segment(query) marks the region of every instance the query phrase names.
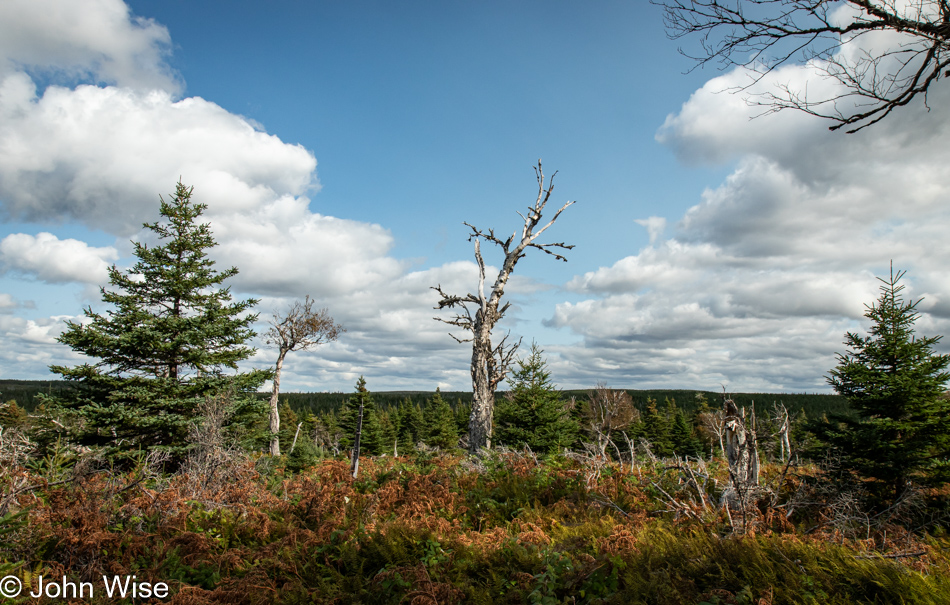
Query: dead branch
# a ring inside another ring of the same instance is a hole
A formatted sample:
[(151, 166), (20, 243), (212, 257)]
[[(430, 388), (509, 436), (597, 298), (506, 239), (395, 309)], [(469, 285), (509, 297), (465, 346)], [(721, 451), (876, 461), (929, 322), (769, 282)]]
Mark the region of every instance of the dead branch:
[[(471, 372), (473, 385), (473, 403), (469, 426), (469, 451), (476, 456), (480, 450), (491, 447), (492, 421), (495, 388), (506, 378), (510, 365), (521, 342), (507, 345), (507, 333), (496, 346), (491, 343), (491, 332), (510, 307), (510, 302), (502, 304), (505, 288), (513, 270), (528, 248), (538, 249), (563, 261), (567, 259), (554, 250), (568, 250), (574, 247), (560, 242), (539, 244), (536, 239), (554, 223), (563, 211), (574, 202), (569, 200), (542, 227), (542, 214), (553, 192), (553, 174), (546, 185), (540, 159), (535, 169), (538, 185), (538, 195), (533, 205), (529, 207), (526, 215), (519, 213), (524, 221), (519, 238), (517, 230), (505, 239), (498, 238), (493, 229), (484, 231), (468, 223), (463, 223), (471, 230), (468, 239), (474, 243), (474, 252), (479, 273), (477, 291), (463, 296), (447, 293), (439, 285), (433, 288), (440, 296), (436, 310), (455, 310), (456, 314), (451, 318), (434, 317), (438, 321), (460, 328), (472, 335), (464, 338), (449, 333), (458, 342), (472, 342)], [(485, 293), (486, 267), (480, 244), (482, 240), (500, 247), (504, 255), (504, 260), (489, 293)]]
[[(700, 50), (694, 54), (680, 48), (680, 52), (695, 62), (695, 67), (714, 62), (726, 67), (741, 66), (750, 74), (749, 84), (736, 90), (745, 91), (782, 65), (792, 62), (806, 63), (822, 77), (837, 81), (842, 92), (823, 97), (810, 97), (807, 91), (780, 85), (775, 92), (758, 96), (752, 103), (763, 106), (766, 113), (791, 108), (836, 122), (830, 130), (845, 128), (850, 134), (878, 122), (916, 98), (922, 98), (926, 106), (927, 92), (950, 68), (950, 4), (944, 0), (913, 0), (898, 3), (891, 0), (714, 0), (650, 0), (663, 8), (668, 37), (675, 39), (697, 36)], [(894, 34), (885, 39), (880, 33)]]

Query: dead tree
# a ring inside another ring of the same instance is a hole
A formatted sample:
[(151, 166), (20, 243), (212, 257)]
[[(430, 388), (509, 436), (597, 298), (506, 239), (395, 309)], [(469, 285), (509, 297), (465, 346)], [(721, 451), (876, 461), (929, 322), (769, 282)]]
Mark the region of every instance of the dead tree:
[(588, 392), (588, 402), (583, 411), (584, 423), (597, 440), (597, 449), (600, 456), (605, 457), (608, 444), (612, 443), (611, 433), (625, 428), (639, 419), (639, 412), (633, 405), (632, 398), (627, 392), (609, 389), (604, 383), (600, 383), (594, 390)]
[[(441, 296), (437, 309), (461, 309), (453, 319), (434, 318), (472, 333), (469, 338), (459, 338), (450, 334), (458, 342), (472, 342), (471, 374), (473, 385), (473, 401), (469, 427), (469, 450), (476, 455), (480, 449), (491, 447), (494, 394), (498, 384), (506, 377), (507, 371), (520, 342), (506, 346), (507, 334), (494, 347), (491, 340), (492, 330), (508, 309), (511, 303), (501, 303), (505, 287), (517, 263), (529, 248), (534, 248), (563, 261), (567, 259), (551, 249), (571, 249), (575, 246), (562, 243), (539, 244), (534, 241), (556, 221), (559, 216), (573, 201), (566, 202), (542, 228), (535, 230), (541, 223), (542, 213), (553, 191), (553, 174), (546, 189), (540, 159), (535, 169), (538, 186), (537, 200), (529, 208), (519, 237), (517, 231), (505, 240), (499, 239), (491, 228), (486, 233), (468, 223), (464, 223), (471, 231), (468, 241), (474, 241), (474, 251), (479, 271), (477, 292), (461, 296), (448, 294), (442, 290), (441, 285), (432, 288)], [(485, 294), (486, 269), (480, 248), (481, 239), (501, 247), (504, 254), (504, 260), (489, 294)]]
[(354, 480), (358, 478), (359, 464), (359, 460), (361, 444), (361, 436), (364, 413), (364, 404), (365, 398), (361, 396), (359, 399), (359, 404), (356, 425), (353, 448), (351, 452), (351, 475)]
[(743, 528), (745, 524), (745, 513), (751, 499), (755, 494), (759, 483), (759, 459), (756, 440), (754, 407), (751, 417), (751, 423), (747, 427), (744, 407), (741, 413), (732, 399), (724, 399), (724, 438), (729, 469), (730, 482), (722, 496), (723, 503), (727, 508), (738, 508), (743, 517)]
[(848, 133), (854, 133), (883, 119), (895, 109), (906, 105), (919, 96), (925, 100), (932, 85), (946, 75), (950, 60), (950, 3), (945, 0), (730, 0), (651, 0), (663, 8), (668, 36), (674, 40), (696, 34), (700, 47), (699, 53), (680, 52), (701, 65), (711, 62), (747, 67), (753, 76), (750, 86), (778, 67), (790, 61), (807, 62), (822, 77), (838, 82), (841, 90), (825, 97), (809, 97), (808, 90), (794, 90), (786, 85), (754, 102), (766, 107), (766, 113), (791, 108), (834, 121), (831, 130), (846, 128)]
[(791, 451), (789, 435), (790, 429), (790, 423), (789, 414), (784, 404), (773, 404), (775, 416), (775, 420), (778, 426), (776, 433), (779, 441), (780, 451), (780, 460), (784, 463), (786, 459), (786, 455), (791, 456)]
[(278, 345), (279, 353), (275, 369), (270, 406), (270, 431), (271, 435), (270, 450), (271, 455), (276, 456), (280, 455), (280, 448), (278, 434), (280, 427), (280, 420), (278, 407), (280, 379), (285, 357), (290, 351), (305, 350), (324, 343), (336, 340), (345, 330), (342, 325), (335, 323), (326, 308), (317, 311), (313, 310), (314, 301), (307, 295), (304, 301), (295, 301), (285, 314), (275, 313), (271, 322), (271, 326), (264, 335), (265, 343)]

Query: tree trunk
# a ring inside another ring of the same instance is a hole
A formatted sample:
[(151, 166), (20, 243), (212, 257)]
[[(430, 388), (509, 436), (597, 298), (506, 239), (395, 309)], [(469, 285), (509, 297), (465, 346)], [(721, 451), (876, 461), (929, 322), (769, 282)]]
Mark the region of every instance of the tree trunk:
[(354, 443), (352, 452), (351, 469), (352, 478), (355, 480), (358, 475), (359, 466), (360, 444), (364, 410), (364, 404), (361, 397), (359, 405)]
[(280, 422), (278, 406), (279, 398), (279, 389), (281, 372), (283, 363), (288, 350), (281, 347), (276, 365), (273, 381), (273, 385), (272, 394), (270, 400), (270, 431), (271, 435), (270, 452), (271, 456), (280, 456), (280, 451), (279, 436)]
[(288, 451), (288, 456), (292, 455), (293, 451), (294, 451), (303, 422), (298, 422), (293, 441), (289, 453)]
[(739, 410), (730, 398), (724, 401), (724, 429), (725, 444), (731, 482), (721, 497), (727, 506), (738, 506), (744, 515), (745, 509), (759, 484), (759, 461), (754, 424), (754, 409), (752, 417), (752, 427), (746, 428), (744, 413), (740, 415)]
[[(474, 334), (471, 370), (473, 385), (473, 402), (469, 425), (469, 445), (471, 454), (477, 455), (481, 448), (490, 449), (491, 445), (493, 412), (494, 406), (494, 392), (491, 386), (490, 371), (492, 352), (490, 340), (490, 330), (483, 325)], [(482, 311), (478, 310), (475, 322), (479, 321)]]

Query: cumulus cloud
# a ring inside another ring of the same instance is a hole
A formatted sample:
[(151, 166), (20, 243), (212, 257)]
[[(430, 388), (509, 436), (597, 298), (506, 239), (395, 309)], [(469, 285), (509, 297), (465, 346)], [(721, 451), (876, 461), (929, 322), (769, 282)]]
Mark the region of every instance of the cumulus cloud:
[[(615, 384), (712, 388), (722, 382), (738, 390), (827, 390), (824, 377), (833, 365), (846, 331), (866, 329), (865, 306), (878, 298), (877, 276), (886, 274), (890, 261), (907, 272), (908, 298), (922, 298), (919, 331), (929, 335), (950, 331), (950, 252), (943, 243), (950, 226), (950, 152), (945, 143), (950, 125), (950, 93), (938, 87), (930, 97), (931, 111), (921, 105), (905, 108), (884, 122), (851, 136), (827, 132), (828, 122), (792, 110), (755, 118), (763, 109), (728, 91), (748, 84), (750, 75), (739, 68), (706, 82), (659, 130), (656, 137), (686, 163), (736, 163), (732, 174), (680, 217), (669, 239), (658, 236), (664, 225), (654, 217), (637, 222), (650, 230), (651, 243), (636, 254), (573, 278), (567, 286), (584, 300), (560, 303), (546, 325), (569, 329), (583, 339), (580, 346), (562, 347), (561, 370), (578, 382), (608, 379)], [(811, 65), (785, 65), (745, 91), (753, 96), (779, 84), (800, 89), (806, 82), (816, 96), (841, 93)], [(876, 43), (868, 36), (860, 44)]]
[(11, 234), (0, 241), (0, 271), (19, 273), (49, 283), (65, 283), (76, 282), (102, 286), (108, 281), (107, 272), (109, 267), (118, 257), (117, 249), (110, 247), (92, 247), (85, 243), (74, 239), (61, 240), (51, 233), (43, 232), (35, 236), (23, 233)]
[(152, 20), (132, 16), (129, 7), (121, 0), (90, 0), (82, 2), (67, 0), (7, 0), (0, 4), (0, 75), (25, 67), (79, 81), (89, 80), (139, 89), (158, 89), (177, 92), (182, 85), (164, 61), (172, 43), (168, 30)]
[[(220, 266), (238, 266), (241, 272), (230, 282), (236, 292), (266, 296), (275, 309), (309, 293), (327, 306), (349, 327), (345, 340), (329, 346), (301, 366), (298, 385), (319, 388), (333, 372), (353, 381), (359, 373), (387, 374), (407, 384), (422, 372), (432, 384), (445, 383), (445, 356), (459, 354), (463, 371), (465, 355), (432, 318), (436, 296), (429, 285), (460, 282), (458, 275), (474, 273), (470, 262), (413, 273), (409, 263), (392, 257), (393, 237), (384, 226), (313, 213), (309, 197), (319, 190), (315, 157), (308, 150), (265, 133), (260, 125), (200, 97), (178, 98), (183, 85), (164, 61), (172, 44), (166, 27), (134, 16), (120, 0), (96, 0), (79, 4), (65, 0), (6, 2), (0, 8), (0, 201), (4, 218), (57, 225), (70, 221), (115, 235), (119, 243), (130, 238), (150, 244), (157, 243), (142, 223), (158, 220), (158, 195), (172, 191), (178, 178), (194, 188), (194, 201), (208, 205), (205, 216), (219, 245), (210, 252)], [(120, 259), (115, 247), (99, 248), (48, 233), (14, 233), (0, 241), (0, 272), (52, 283), (103, 284), (109, 263)], [(4, 349), (29, 346), (34, 353), (6, 358), (8, 371), (27, 377), (42, 373), (49, 359), (69, 356), (52, 342), (61, 318), (22, 318), (6, 314)], [(37, 73), (54, 83), (38, 93)], [(254, 362), (269, 361), (271, 352), (263, 348)], [(0, 303), (5, 314), (16, 311), (5, 297)], [(38, 352), (46, 344), (57, 350)]]
[(179, 177), (200, 191), (210, 217), (257, 209), (287, 196), (303, 196), (314, 183), (315, 157), (299, 145), (286, 144), (274, 136), (255, 130), (246, 120), (198, 97), (176, 101), (165, 91), (139, 92), (126, 88), (83, 86), (73, 89), (51, 87), (38, 99), (27, 74), (19, 73), (7, 77), (0, 86), (0, 146), (0, 198), (8, 215), (34, 221), (69, 219), (126, 236), (140, 228), (144, 217), (153, 217), (160, 193), (170, 191)]

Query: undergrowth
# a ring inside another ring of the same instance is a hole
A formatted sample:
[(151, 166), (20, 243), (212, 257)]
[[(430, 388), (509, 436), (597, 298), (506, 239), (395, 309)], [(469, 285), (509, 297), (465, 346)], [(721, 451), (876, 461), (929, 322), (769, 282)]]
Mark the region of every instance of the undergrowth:
[[(556, 604), (561, 603), (737, 604), (950, 603), (950, 561), (939, 524), (918, 532), (896, 524), (880, 524), (851, 534), (835, 515), (837, 501), (823, 502), (808, 469), (797, 469), (750, 513), (756, 521), (740, 534), (715, 502), (716, 488), (728, 479), (712, 464), (708, 492), (701, 495), (681, 466), (656, 464), (635, 468), (606, 467), (594, 473), (580, 461), (559, 457), (539, 461), (531, 455), (510, 453), (479, 461), (453, 456), (366, 459), (358, 481), (350, 480), (348, 462), (329, 459), (293, 475), (279, 464), (239, 460), (212, 482), (185, 473), (169, 476), (149, 469), (147, 460), (128, 473), (88, 467), (5, 468), (0, 479), (9, 510), (0, 520), (0, 570), (33, 583), (39, 576), (96, 582), (102, 575), (133, 574), (140, 580), (169, 583), (172, 594), (166, 601), (180, 604), (347, 603), (422, 605), (460, 603)], [(778, 476), (783, 469), (765, 468), (765, 476)]]

